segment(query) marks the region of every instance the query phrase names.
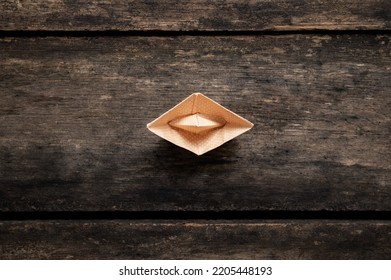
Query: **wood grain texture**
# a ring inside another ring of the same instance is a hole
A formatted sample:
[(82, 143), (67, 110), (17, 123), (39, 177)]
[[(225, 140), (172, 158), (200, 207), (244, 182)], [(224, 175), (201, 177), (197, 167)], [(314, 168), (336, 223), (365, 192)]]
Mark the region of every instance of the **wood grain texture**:
[[(390, 35), (323, 35), (307, 35), (214, 37), (190, 36), (165, 37), (35, 38), (4, 38), (0, 41), (0, 211), (71, 211), (246, 210), (391, 210), (391, 72)], [(198, 157), (163, 140), (147, 131), (146, 124), (192, 93), (199, 91), (254, 123), (255, 127), (249, 132), (213, 151)]]
[(186, 221), (174, 223), (167, 221), (150, 221), (146, 222), (118, 221), (15, 221), (11, 222), (0, 222), (0, 259), (7, 259), (388, 259), (391, 254), (391, 222), (346, 222), (312, 221), (240, 222), (199, 222)]
[(304, 1), (292, 0), (256, 0), (252, 1), (232, 0), (225, 1), (199, 0), (186, 1), (166, 0), (153, 1), (149, 0), (135, 1), (115, 0), (85, 0), (81, 1), (67, 0), (40, 1), (35, 0), (6, 0), (0, 2), (0, 30), (106, 30), (139, 31), (154, 30), (177, 31), (211, 30), (218, 31), (234, 30), (238, 31), (261, 30), (358, 30), (391, 29), (391, 2), (387, 0), (347, 0), (343, 1), (327, 0), (308, 0)]

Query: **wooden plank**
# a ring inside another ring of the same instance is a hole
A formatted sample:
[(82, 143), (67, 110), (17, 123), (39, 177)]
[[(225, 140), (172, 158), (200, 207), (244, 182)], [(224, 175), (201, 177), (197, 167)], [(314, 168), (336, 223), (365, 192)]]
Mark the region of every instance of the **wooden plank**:
[(199, 0), (186, 1), (166, 0), (152, 1), (148, 0), (136, 1), (115, 0), (117, 1), (99, 0), (69, 1), (59, 0), (46, 1), (28, 0), (21, 1), (14, 0), (0, 2), (0, 30), (92, 30), (146, 31), (144, 30), (187, 31), (201, 30), (224, 31), (229, 30), (244, 31), (255, 30), (259, 31), (270, 30), (282, 31), (289, 30), (358, 30), (391, 29), (391, 2), (387, 0), (347, 0), (343, 1), (325, 0), (308, 0), (304, 1), (290, 0), (255, 0), (251, 1), (233, 0), (221, 1)]
[(124, 221), (12, 221), (0, 223), (0, 259), (217, 259), (380, 259), (389, 259), (391, 252), (391, 222), (348, 222), (310, 221), (230, 222), (206, 222), (178, 221), (177, 223), (157, 221), (140, 222)]
[[(282, 36), (207, 37), (193, 36), (164, 37), (36, 38), (4, 38), (0, 40), (0, 211), (80, 211), (273, 210), (391, 210), (391, 83), (390, 70), (391, 60), (389, 35), (286, 35)], [(147, 131), (146, 124), (192, 93), (198, 90), (254, 123), (255, 127), (249, 132), (213, 151), (198, 157), (161, 139)]]

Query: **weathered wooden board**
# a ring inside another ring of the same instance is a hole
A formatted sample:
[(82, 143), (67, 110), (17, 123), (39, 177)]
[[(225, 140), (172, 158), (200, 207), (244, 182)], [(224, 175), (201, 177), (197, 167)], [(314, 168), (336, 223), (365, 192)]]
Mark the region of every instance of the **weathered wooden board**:
[(243, 222), (206, 222), (179, 221), (175, 223), (168, 221), (148, 221), (144, 222), (120, 221), (12, 221), (0, 223), (0, 259), (7, 259), (389, 259), (391, 252), (391, 222), (352, 222), (308, 221)]
[[(304, 35), (211, 37), (193, 36), (162, 37), (38, 38), (4, 38), (0, 40), (0, 211), (56, 211), (261, 210), (391, 210), (391, 60), (389, 35), (362, 35)], [(163, 140), (147, 131), (146, 124), (196, 90), (202, 92), (256, 124), (251, 131), (215, 150), (198, 157)]]
[(144, 0), (140, 1), (110, 0), (86, 0), (82, 1), (64, 0), (43, 1), (33, 0), (9, 0), (0, 2), (0, 30), (110, 30), (133, 31), (161, 30), (176, 31), (212, 30), (216, 31), (234, 30), (238, 31), (261, 30), (358, 30), (391, 29), (391, 2), (387, 0), (347, 0), (343, 1), (329, 0), (256, 0), (252, 1), (232, 0), (225, 1), (201, 0), (184, 1), (170, 0)]

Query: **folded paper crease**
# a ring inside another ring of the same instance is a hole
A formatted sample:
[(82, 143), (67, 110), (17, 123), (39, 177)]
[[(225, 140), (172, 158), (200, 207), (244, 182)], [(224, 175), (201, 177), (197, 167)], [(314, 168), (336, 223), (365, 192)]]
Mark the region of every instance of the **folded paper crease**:
[(181, 116), (169, 122), (169, 125), (174, 128), (178, 128), (190, 132), (195, 133), (199, 133), (203, 132), (208, 131), (215, 128), (219, 128), (225, 125), (226, 121), (222, 117), (211, 115), (207, 115), (200, 113), (196, 113), (185, 116)]
[(252, 128), (253, 124), (240, 116), (225, 108), (211, 99), (200, 93), (194, 93), (174, 107), (147, 125), (147, 127), (150, 131), (167, 140), (198, 155), (201, 155), (219, 146), (245, 132)]

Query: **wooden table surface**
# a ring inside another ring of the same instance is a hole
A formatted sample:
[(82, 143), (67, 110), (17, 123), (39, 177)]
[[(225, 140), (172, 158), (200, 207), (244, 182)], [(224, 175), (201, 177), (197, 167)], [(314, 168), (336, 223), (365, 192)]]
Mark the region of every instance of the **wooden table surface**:
[[(190, 1), (104, 0), (66, 1), (9, 0), (0, 2), (0, 259), (291, 259), (390, 259), (391, 253), (391, 5), (390, 0), (346, 1), (318, 0)], [(197, 156), (161, 139), (146, 129), (146, 124), (194, 92), (201, 92), (255, 124), (254, 129), (202, 156)]]

